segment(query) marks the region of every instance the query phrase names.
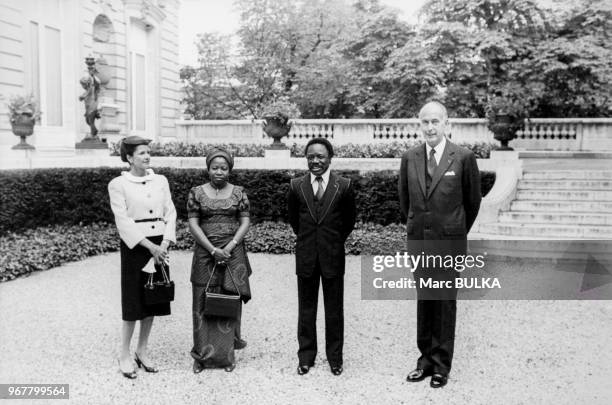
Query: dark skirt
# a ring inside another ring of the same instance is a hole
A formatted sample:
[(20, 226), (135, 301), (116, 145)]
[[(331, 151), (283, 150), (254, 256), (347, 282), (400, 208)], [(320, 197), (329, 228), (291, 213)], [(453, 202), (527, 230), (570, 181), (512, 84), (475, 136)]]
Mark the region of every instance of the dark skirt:
[[(145, 305), (143, 290), (150, 274), (142, 271), (142, 270), (152, 257), (148, 249), (140, 245), (136, 245), (133, 249), (129, 249), (125, 243), (121, 241), (120, 251), (121, 255), (121, 287), (122, 319), (125, 321), (134, 321), (143, 319), (152, 316), (161, 316), (170, 314), (170, 303), (166, 303), (153, 305)], [(155, 244), (161, 244), (164, 236), (160, 235), (146, 238)], [(157, 271), (153, 277), (155, 281), (162, 281), (163, 277), (160, 269), (156, 266)]]

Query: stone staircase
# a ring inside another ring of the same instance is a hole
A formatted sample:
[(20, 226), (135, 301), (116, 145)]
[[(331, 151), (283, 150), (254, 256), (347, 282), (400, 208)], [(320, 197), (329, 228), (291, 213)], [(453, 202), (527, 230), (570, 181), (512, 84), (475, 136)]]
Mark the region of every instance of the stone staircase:
[(479, 234), (488, 238), (507, 239), (612, 239), (612, 168), (586, 169), (575, 168), (569, 169), (561, 168), (525, 168), (522, 179), (518, 183), (516, 197), (507, 211), (502, 211), (495, 223), (481, 224)]

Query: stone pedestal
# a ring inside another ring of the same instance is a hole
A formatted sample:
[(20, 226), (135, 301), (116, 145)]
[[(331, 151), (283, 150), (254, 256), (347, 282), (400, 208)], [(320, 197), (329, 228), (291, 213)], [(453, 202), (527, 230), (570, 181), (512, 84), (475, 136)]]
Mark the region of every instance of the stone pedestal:
[(290, 149), (265, 149), (264, 159), (265, 161), (265, 165), (267, 169), (280, 169), (288, 167), (290, 163), (291, 158)]
[(113, 100), (108, 97), (103, 97), (99, 106), (100, 116), (98, 137), (103, 141), (115, 140), (119, 136), (121, 128), (117, 121), (118, 105), (114, 104)]
[(86, 136), (82, 141), (75, 144), (75, 148), (78, 155), (88, 151), (96, 152), (95, 154), (98, 155), (97, 151), (101, 151), (103, 154), (108, 155), (109, 153), (108, 148), (108, 144), (99, 140), (100, 139), (89, 137), (91, 136)]

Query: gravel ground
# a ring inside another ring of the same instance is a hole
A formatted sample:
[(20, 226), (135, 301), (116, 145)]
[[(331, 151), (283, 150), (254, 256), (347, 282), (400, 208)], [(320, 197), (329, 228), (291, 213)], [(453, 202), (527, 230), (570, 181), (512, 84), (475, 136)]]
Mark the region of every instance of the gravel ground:
[[(169, 403), (366, 403), (541, 404), (612, 404), (612, 353), (609, 346), (612, 336), (612, 301), (459, 301), (454, 367), (447, 388), (432, 390), (427, 382), (405, 383), (405, 377), (415, 364), (418, 354), (415, 341), (416, 306), (414, 301), (361, 301), (360, 295), (359, 257), (348, 257), (345, 284), (345, 326), (344, 373), (339, 378), (331, 375), (323, 353), (319, 354), (315, 368), (306, 376), (297, 376), (296, 335), (297, 303), (293, 256), (252, 254), (253, 275), (252, 280), (253, 300), (243, 308), (243, 335), (249, 347), (237, 353), (238, 366), (233, 373), (209, 369), (196, 376), (191, 372), (191, 295), (189, 277), (191, 253), (173, 252), (172, 274), (177, 290), (171, 316), (156, 318), (151, 339), (151, 356), (161, 370), (157, 375), (139, 372), (137, 380), (127, 380), (119, 374), (117, 363), (120, 328), (119, 258), (117, 252), (92, 258), (0, 285), (0, 383), (70, 383), (70, 402), (87, 404), (108, 403), (164, 404)], [(322, 299), (319, 314), (319, 348), (324, 348)]]

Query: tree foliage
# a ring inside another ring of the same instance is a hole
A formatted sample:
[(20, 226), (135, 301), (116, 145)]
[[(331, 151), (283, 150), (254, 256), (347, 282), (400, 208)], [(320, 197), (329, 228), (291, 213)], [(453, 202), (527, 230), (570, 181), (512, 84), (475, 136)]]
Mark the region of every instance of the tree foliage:
[(421, 10), (418, 24), (412, 26), (398, 18), (396, 11), (375, 0), (358, 0), (349, 4), (347, 0), (284, 1), (280, 0), (235, 0), (241, 16), (236, 45), (230, 49), (231, 39), (213, 33), (199, 36), (200, 61), (197, 67), (185, 67), (181, 72), (186, 94), (186, 112), (200, 119), (257, 117), (262, 108), (278, 99), (289, 100), (297, 105), (305, 118), (368, 117), (413, 117), (426, 100), (435, 98), (445, 103), (452, 115), (462, 117), (484, 117), (488, 104), (493, 96), (509, 100), (508, 104), (526, 112), (532, 117), (611, 116), (612, 74), (612, 44), (611, 40), (612, 8), (608, 0), (558, 0), (545, 9), (537, 0), (428, 0)]

